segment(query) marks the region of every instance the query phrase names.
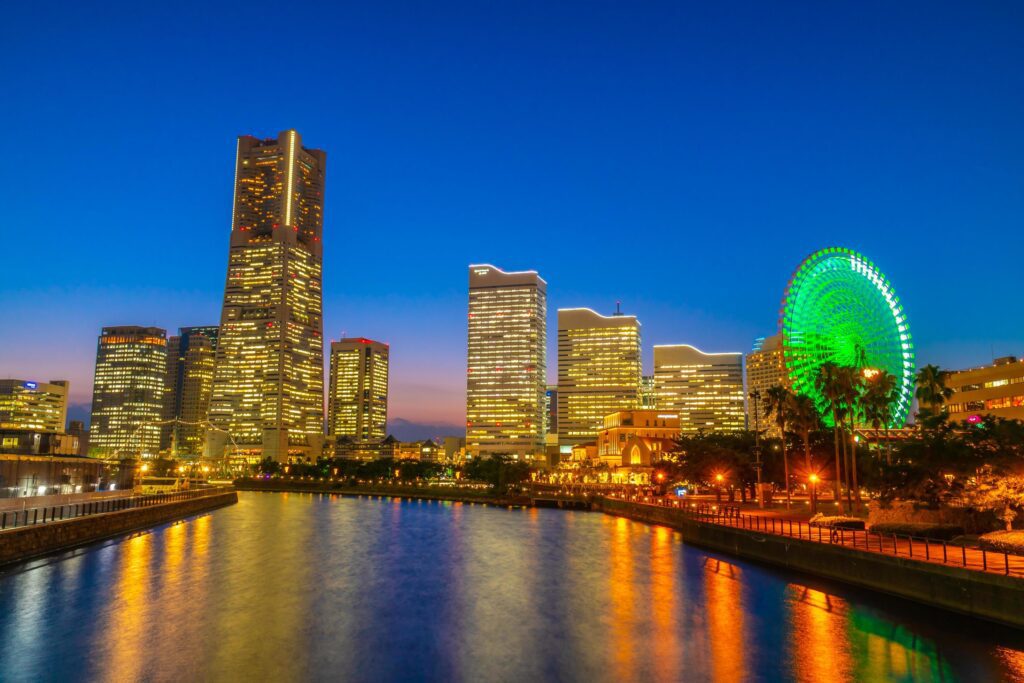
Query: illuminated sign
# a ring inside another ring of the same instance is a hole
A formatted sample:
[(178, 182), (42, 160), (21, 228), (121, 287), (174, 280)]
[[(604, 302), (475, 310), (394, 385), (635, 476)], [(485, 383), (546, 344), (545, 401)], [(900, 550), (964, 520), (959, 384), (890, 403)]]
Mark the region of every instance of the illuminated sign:
[(23, 387), (33, 390), (37, 389), (38, 386), (36, 382), (24, 382)]

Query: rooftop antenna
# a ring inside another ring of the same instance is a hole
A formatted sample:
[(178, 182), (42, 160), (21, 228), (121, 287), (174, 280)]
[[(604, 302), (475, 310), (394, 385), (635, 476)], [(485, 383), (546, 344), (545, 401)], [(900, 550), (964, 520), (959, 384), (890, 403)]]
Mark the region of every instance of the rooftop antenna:
[(616, 301), (616, 308), (615, 315), (618, 316), (622, 315), (621, 310), (621, 301)]

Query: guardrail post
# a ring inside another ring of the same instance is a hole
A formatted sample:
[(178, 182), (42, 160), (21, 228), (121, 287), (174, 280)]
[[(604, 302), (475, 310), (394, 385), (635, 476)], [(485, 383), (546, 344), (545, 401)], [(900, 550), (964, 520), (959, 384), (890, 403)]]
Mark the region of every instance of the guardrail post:
[(1007, 575), (1011, 574), (1010, 573), (1008, 555), (1008, 553), (1004, 551), (1005, 573)]
[(913, 538), (910, 536), (908, 536), (909, 552), (909, 557), (913, 558)]
[(930, 560), (930, 541), (927, 539), (925, 539), (925, 548), (926, 560)]
[(987, 563), (987, 553), (985, 549), (982, 549), (983, 563), (983, 570), (986, 571), (988, 570)]
[(966, 560), (966, 547), (965, 545), (961, 545), (962, 553), (962, 564), (965, 568), (967, 563)]

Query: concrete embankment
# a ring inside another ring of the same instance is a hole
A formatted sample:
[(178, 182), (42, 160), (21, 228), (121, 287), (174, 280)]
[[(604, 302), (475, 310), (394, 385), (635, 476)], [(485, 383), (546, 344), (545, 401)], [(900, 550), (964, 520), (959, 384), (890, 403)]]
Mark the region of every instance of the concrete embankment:
[(232, 504), (237, 502), (237, 493), (233, 490), (222, 490), (203, 496), (155, 505), (134, 508), (15, 528), (0, 532), (0, 566), (6, 565), (88, 544), (97, 541), (135, 531)]
[(742, 558), (768, 563), (799, 572), (871, 589), (937, 607), (1019, 628), (1024, 628), (1024, 580), (1012, 577), (835, 546), (697, 521), (680, 509), (643, 505), (601, 497), (595, 501), (594, 508), (605, 513), (670, 527), (680, 531), (685, 542)]
[(476, 503), (497, 506), (530, 506), (530, 498), (518, 498), (500, 497), (477, 490), (461, 490), (454, 488), (399, 486), (371, 486), (367, 485), (351, 486), (336, 482), (304, 481), (291, 481), (279, 479), (239, 479), (234, 482), (236, 489), (248, 491), (315, 493), (349, 496), (378, 496), (428, 500)]

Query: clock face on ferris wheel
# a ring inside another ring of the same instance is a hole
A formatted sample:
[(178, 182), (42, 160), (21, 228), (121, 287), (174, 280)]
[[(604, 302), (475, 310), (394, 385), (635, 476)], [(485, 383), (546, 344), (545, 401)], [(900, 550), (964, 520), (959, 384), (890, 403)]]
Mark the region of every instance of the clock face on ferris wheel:
[(784, 361), (794, 392), (812, 397), (830, 427), (831, 418), (824, 398), (814, 384), (821, 364), (830, 361), (841, 366), (853, 366), (863, 370), (886, 370), (896, 379), (896, 398), (893, 404), (890, 427), (902, 427), (909, 414), (913, 391), (915, 365), (912, 338), (906, 316), (890, 282), (870, 260), (857, 252), (846, 248), (833, 247), (814, 252), (798, 266), (789, 282), (782, 303), (781, 320)]

